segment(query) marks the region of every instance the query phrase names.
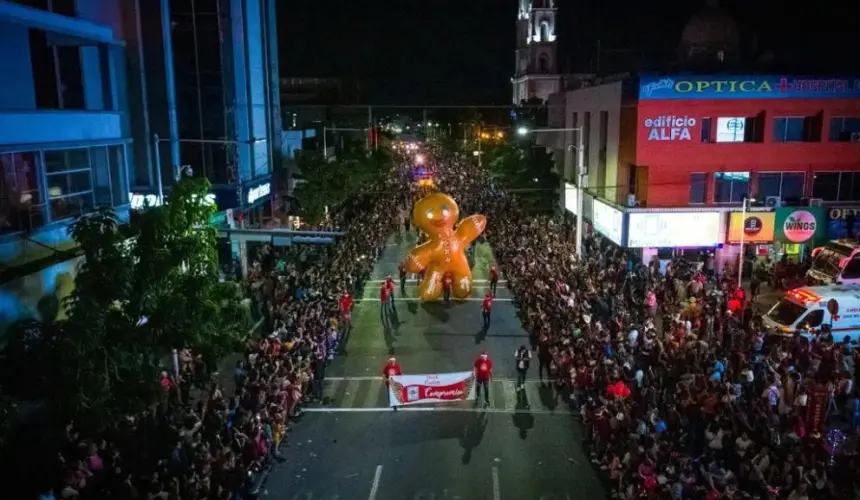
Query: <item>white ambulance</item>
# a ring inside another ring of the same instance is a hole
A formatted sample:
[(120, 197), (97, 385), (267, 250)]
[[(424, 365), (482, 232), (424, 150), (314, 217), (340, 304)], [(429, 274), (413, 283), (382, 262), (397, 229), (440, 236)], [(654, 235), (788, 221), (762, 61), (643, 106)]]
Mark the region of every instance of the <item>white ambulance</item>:
[(824, 325), (829, 325), (835, 341), (840, 342), (847, 336), (854, 342), (860, 339), (860, 285), (829, 285), (831, 286), (807, 287), (790, 290), (781, 301), (774, 305), (764, 317), (764, 323), (767, 328), (783, 334), (789, 334), (799, 331), (808, 337), (818, 331)]

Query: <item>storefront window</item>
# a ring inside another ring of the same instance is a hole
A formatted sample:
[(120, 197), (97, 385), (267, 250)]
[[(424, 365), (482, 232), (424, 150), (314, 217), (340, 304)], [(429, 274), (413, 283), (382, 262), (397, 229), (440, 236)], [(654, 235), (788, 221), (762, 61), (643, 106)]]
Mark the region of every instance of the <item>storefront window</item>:
[(124, 145), (108, 146), (108, 154), (113, 206), (120, 206), (129, 203), (128, 196), (129, 190), (125, 152), (126, 150)]
[(46, 222), (45, 204), (39, 189), (37, 162), (38, 156), (37, 152), (14, 153), (0, 154), (0, 168), (3, 174), (0, 178), (0, 234), (6, 234), (24, 231), (43, 226)]
[(744, 198), (748, 196), (750, 175), (749, 172), (719, 172), (714, 174), (715, 203), (738, 203), (742, 202)]
[(51, 216), (53, 220), (60, 220), (77, 216), (92, 211), (95, 205), (90, 152), (89, 147), (71, 150), (49, 151), (44, 152), (48, 196), (51, 209)]

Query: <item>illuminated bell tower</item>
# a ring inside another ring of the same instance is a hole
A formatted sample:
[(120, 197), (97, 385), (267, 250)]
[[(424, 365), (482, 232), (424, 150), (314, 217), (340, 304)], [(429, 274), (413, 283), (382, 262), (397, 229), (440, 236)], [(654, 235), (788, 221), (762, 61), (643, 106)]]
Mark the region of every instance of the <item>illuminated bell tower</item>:
[(560, 78), (557, 59), (557, 44), (555, 31), (556, 13), (557, 15), (556, 0), (520, 0), (517, 19), (517, 35), (515, 73), (512, 79), (513, 89), (513, 103), (517, 104), (536, 97), (546, 102), (549, 95), (559, 91)]

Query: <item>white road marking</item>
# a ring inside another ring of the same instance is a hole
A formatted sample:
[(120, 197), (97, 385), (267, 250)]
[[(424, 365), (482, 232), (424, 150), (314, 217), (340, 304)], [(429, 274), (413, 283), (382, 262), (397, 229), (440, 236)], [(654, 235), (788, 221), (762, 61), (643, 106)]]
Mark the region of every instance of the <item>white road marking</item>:
[[(450, 299), (454, 302), (463, 301), (474, 301), (476, 302), (485, 300), (483, 298), (475, 297), (468, 297), (470, 298), (458, 299), (454, 298)], [(409, 301), (411, 302), (421, 300), (417, 297), (395, 297), (395, 302)], [(356, 302), (378, 302), (381, 300), (378, 298), (359, 298), (353, 299), (355, 303)], [(493, 302), (511, 302), (514, 300), (511, 298), (497, 298), (493, 298)], [(443, 302), (441, 299), (432, 302)]]
[(494, 500), (500, 500), (501, 496), (500, 495), (500, 485), (499, 480), (498, 467), (492, 467), (493, 497)]
[(371, 488), (368, 499), (371, 500), (375, 500), (377, 496), (383, 467), (382, 465), (377, 465), (372, 483)]
[[(383, 283), (387, 280), (383, 279), (372, 279), (364, 282), (370, 284), (378, 284)], [(484, 283), (489, 284), (491, 280), (483, 279), (473, 279), (472, 282), (475, 283)], [(406, 279), (407, 284), (417, 283), (421, 280), (413, 279)], [(498, 284), (502, 285), (507, 283), (507, 280), (498, 280)], [(395, 283), (399, 283), (399, 279), (394, 278)]]
[[(501, 409), (482, 407), (431, 407), (409, 406), (400, 406), (397, 411), (398, 413), (405, 412), (431, 412), (478, 413), (514, 414), (521, 413), (544, 415), (563, 416), (570, 417), (571, 413), (539, 409), (529, 409), (525, 410), (509, 409)], [(383, 412), (394, 413), (391, 407), (371, 407), (329, 408), (302, 408), (303, 413), (378, 413)]]

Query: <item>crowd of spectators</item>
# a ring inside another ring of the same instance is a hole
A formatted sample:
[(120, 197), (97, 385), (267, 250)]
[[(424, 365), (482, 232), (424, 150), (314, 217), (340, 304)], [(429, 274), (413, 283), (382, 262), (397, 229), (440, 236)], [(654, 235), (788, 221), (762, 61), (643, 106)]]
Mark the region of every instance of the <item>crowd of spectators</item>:
[[(73, 421), (65, 429), (63, 446), (46, 478), (57, 477), (58, 482), (47, 481), (41, 489), (41, 500), (65, 499), (228, 500), (255, 498), (260, 476), (271, 460), (288, 459), (281, 444), (289, 440), (290, 427), (299, 418), (301, 404), (321, 397), (326, 365), (335, 355), (345, 333), (336, 301), (345, 290), (359, 293), (387, 239), (402, 219), (384, 197), (368, 198), (351, 202), (327, 228), (340, 227), (344, 232), (332, 246), (257, 247), (254, 251), (257, 257), (250, 266), (248, 285), (264, 317), (261, 337), (248, 338), (244, 353), (229, 374), (213, 374), (200, 358), (184, 350), (177, 355), (178, 372), (167, 366), (158, 382), (163, 392), (162, 403), (141, 415), (127, 417), (96, 438), (82, 435)], [(205, 391), (193, 390), (193, 382), (206, 384)], [(399, 188), (398, 180), (391, 180), (391, 189)]]
[[(736, 283), (713, 272), (712, 259), (697, 267), (678, 259), (661, 272), (659, 262), (639, 262), (634, 254), (586, 230), (584, 257), (576, 255), (574, 223), (562, 215), (533, 215), (520, 212), (516, 199), (495, 188), (490, 180), (467, 163), (450, 158), (451, 167), (441, 172), (442, 186), (471, 211), (487, 214), (489, 222), (486, 235), (509, 284), (538, 359), (542, 378), (552, 380), (559, 398), (565, 398), (580, 412), (588, 430), (588, 447), (593, 465), (602, 472), (612, 498), (734, 499), (749, 498), (802, 500), (808, 498), (857, 498), (860, 493), (860, 461), (856, 430), (860, 415), (858, 351), (823, 329), (811, 339), (796, 335), (784, 336), (765, 332), (757, 306), (745, 300)], [(730, 299), (738, 297), (745, 302), (738, 307)]]

